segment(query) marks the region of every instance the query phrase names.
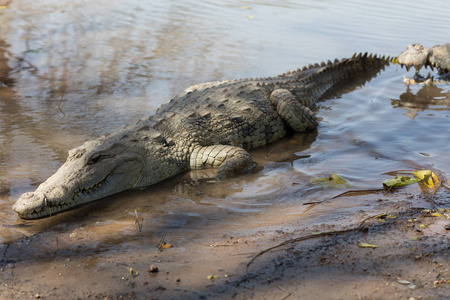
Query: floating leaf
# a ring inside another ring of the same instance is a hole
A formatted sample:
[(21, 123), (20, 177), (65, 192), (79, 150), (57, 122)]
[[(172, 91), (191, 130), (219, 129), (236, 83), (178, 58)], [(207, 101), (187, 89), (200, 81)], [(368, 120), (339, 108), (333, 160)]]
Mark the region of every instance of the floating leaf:
[(421, 171), (416, 171), (414, 172), (415, 176), (421, 179), (421, 183), (419, 183), (419, 187), (420, 187), (422, 192), (425, 193), (431, 193), (432, 195), (438, 191), (442, 185), (442, 181), (440, 177), (434, 172), (430, 170), (419, 170)]
[(351, 184), (345, 179), (335, 173), (332, 173), (330, 177), (312, 178), (310, 179), (310, 183), (316, 185), (320, 185), (329, 188), (338, 189), (347, 188), (351, 186)]
[(414, 175), (421, 180), (424, 184), (426, 186), (430, 188), (434, 187), (435, 185), (432, 175), (433, 172), (430, 170), (420, 170), (414, 172)]
[(248, 18), (249, 19), (251, 20), (255, 18), (254, 17), (253, 15), (249, 15)]
[(404, 285), (408, 285), (412, 283), (411, 282), (407, 280), (398, 280), (397, 282)]
[(249, 6), (240, 6), (240, 9), (245, 9), (249, 10), (252, 8)]
[(417, 241), (418, 239), (418, 237), (412, 237), (411, 240), (413, 240)]
[(411, 178), (407, 176), (399, 175), (398, 175), (394, 178), (383, 181), (383, 187), (388, 190), (395, 188), (403, 187), (403, 186), (419, 182), (419, 179), (417, 178)]
[(398, 59), (396, 58), (394, 58), (390, 61), (394, 64), (397, 65), (398, 63)]
[(0, 9), (6, 9), (8, 7), (6, 6), (0, 6)]
[(422, 229), (426, 228), (426, 225), (424, 224), (419, 224), (419, 226), (418, 227)]
[(358, 246), (361, 248), (376, 248), (380, 246), (376, 245), (365, 243), (360, 242), (359, 244), (358, 242)]
[(208, 280), (212, 280), (217, 279), (220, 277), (217, 275), (208, 275), (207, 278)]

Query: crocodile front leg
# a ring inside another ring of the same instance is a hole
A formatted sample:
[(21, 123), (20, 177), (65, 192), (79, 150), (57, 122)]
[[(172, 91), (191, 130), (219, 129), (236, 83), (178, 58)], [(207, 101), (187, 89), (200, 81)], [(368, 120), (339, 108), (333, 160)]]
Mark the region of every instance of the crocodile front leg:
[(249, 169), (253, 165), (253, 161), (249, 153), (242, 148), (228, 145), (211, 145), (213, 146), (199, 147), (195, 148), (190, 158), (190, 165), (191, 169), (199, 169), (213, 167), (219, 167), (217, 175), (218, 179), (232, 176), (243, 172)]
[(299, 132), (308, 131), (317, 128), (318, 122), (312, 111), (307, 107), (300, 104), (292, 94), (292, 93), (285, 89), (277, 89), (272, 92), (270, 98), (271, 102), (275, 107), (278, 113), (281, 117), (294, 131)]

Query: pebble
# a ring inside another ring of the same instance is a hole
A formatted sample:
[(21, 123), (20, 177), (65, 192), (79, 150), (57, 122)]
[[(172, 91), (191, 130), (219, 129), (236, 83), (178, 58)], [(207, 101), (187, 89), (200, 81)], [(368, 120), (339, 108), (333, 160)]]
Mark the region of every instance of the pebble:
[(150, 273), (155, 273), (159, 272), (159, 271), (158, 267), (154, 265), (150, 265), (149, 270)]

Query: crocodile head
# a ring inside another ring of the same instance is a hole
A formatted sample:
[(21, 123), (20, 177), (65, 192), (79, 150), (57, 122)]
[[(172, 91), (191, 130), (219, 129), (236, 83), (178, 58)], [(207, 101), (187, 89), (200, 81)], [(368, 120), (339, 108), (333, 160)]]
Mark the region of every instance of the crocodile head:
[(415, 68), (417, 72), (424, 66), (428, 65), (429, 56), (431, 55), (430, 49), (424, 47), (420, 44), (415, 44), (411, 45), (408, 45), (406, 49), (396, 58), (399, 64), (406, 67), (408, 71), (411, 67)]
[(398, 63), (403, 66), (407, 66), (406, 67), (408, 71), (411, 67), (415, 68), (417, 73), (424, 65), (426, 67), (437, 68), (440, 74), (444, 74), (450, 72), (450, 42), (441, 46), (437, 45), (431, 48), (426, 48), (420, 44), (408, 45), (407, 47), (397, 58)]
[(89, 141), (77, 148), (70, 150), (68, 158), (58, 171), (39, 186), (36, 191), (23, 194), (16, 202), (13, 209), (24, 219), (32, 219), (46, 217), (72, 208), (134, 187), (139, 180), (143, 164), (143, 160), (138, 148), (131, 148), (125, 143), (119, 143), (114, 139), (101, 138), (96, 140)]
[(448, 73), (450, 72), (450, 43), (448, 43), (441, 46), (437, 45), (432, 48), (433, 52), (429, 59), (429, 64), (434, 67), (438, 68), (441, 74)]

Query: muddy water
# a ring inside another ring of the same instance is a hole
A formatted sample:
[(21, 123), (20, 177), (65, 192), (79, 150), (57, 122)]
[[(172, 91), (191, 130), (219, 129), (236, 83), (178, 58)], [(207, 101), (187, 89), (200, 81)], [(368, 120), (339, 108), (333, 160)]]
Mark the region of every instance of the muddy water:
[(367, 207), (368, 202), (335, 202), (325, 207), (305, 213), (304, 202), (321, 200), (338, 193), (309, 184), (309, 179), (337, 173), (349, 180), (355, 188), (378, 187), (386, 177), (382, 173), (393, 170), (433, 167), (449, 177), (450, 93), (448, 83), (433, 87), (416, 86), (406, 87), (401, 83), (405, 70), (391, 66), (363, 86), (347, 86), (317, 104), (315, 109), (321, 121), (317, 132), (294, 135), (252, 153), (258, 165), (251, 173), (219, 183), (204, 172), (185, 174), (144, 190), (123, 193), (53, 218), (28, 222), (21, 221), (12, 210), (12, 205), (21, 193), (35, 189), (64, 162), (68, 150), (102, 134), (112, 132), (153, 112), (163, 103), (192, 84), (223, 79), (270, 76), (314, 62), (348, 56), (359, 50), (395, 56), (410, 43), (419, 42), (428, 46), (449, 42), (448, 1), (435, 1), (431, 10), (424, 1), (379, 1), (368, 4), (364, 1), (160, 1), (116, 1), (6, 1), (0, 11), (0, 218), (0, 240), (4, 243), (47, 230), (77, 233), (78, 227), (87, 230), (84, 237), (90, 246), (107, 241), (102, 251), (117, 250), (117, 243), (136, 233), (135, 210), (144, 220), (144, 229), (152, 243), (162, 235), (172, 233), (172, 239), (195, 239), (200, 229), (208, 228), (217, 233), (262, 230), (278, 226), (288, 219), (315, 221), (334, 220)]

